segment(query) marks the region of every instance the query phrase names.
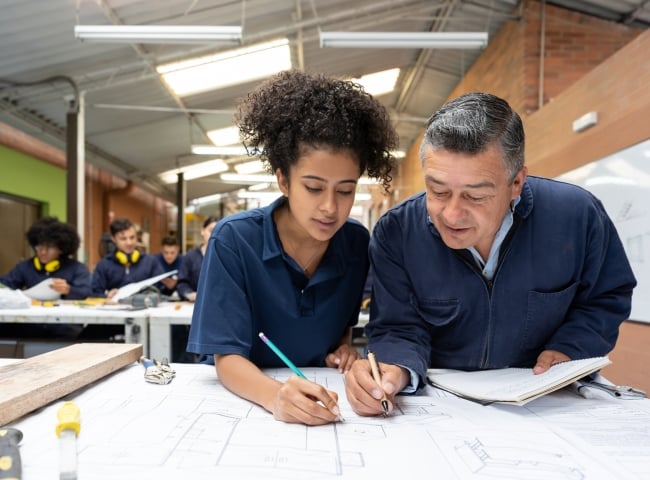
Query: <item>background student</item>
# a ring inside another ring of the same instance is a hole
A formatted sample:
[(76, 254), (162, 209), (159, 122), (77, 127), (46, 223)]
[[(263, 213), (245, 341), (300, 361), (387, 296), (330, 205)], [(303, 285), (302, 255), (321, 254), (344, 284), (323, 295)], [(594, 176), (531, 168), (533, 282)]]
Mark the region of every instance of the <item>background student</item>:
[(218, 218), (214, 216), (208, 216), (203, 223), (201, 231), (202, 243), (198, 246), (188, 251), (181, 266), (178, 277), (177, 291), (182, 300), (195, 301), (201, 267), (210, 235), (218, 221)]
[[(182, 262), (178, 276), (177, 292), (181, 300), (186, 300), (191, 302), (195, 301), (201, 267), (209, 238), (212, 231), (218, 220), (216, 216), (208, 216), (203, 222), (201, 231), (202, 243), (196, 247), (187, 252)], [(195, 363), (200, 357), (186, 351), (189, 332), (189, 325), (171, 325), (172, 339), (172, 358), (174, 362), (183, 363)]]
[(155, 286), (160, 290), (161, 294), (170, 297), (176, 292), (178, 277), (178, 272), (182, 264), (183, 256), (180, 252), (180, 247), (175, 236), (164, 236), (161, 243), (161, 251), (155, 257), (163, 268), (164, 273), (170, 272), (176, 269), (177, 273), (162, 280)]
[(298, 366), (329, 366), (345, 372), (358, 355), (350, 344), (351, 327), (357, 323), (362, 291), (368, 266), (367, 251), (369, 233), (363, 225), (348, 218), (354, 199), (359, 177), (365, 172), (388, 186), (393, 163), (390, 151), (396, 146), (396, 136), (386, 110), (359, 86), (346, 81), (293, 71), (282, 73), (265, 82), (240, 104), (237, 120), (244, 143), (250, 151), (257, 152), (276, 176), (282, 196), (269, 206), (227, 216), (217, 224), (208, 243), (201, 273), (187, 351), (214, 356), (219, 380), (231, 391), (260, 405), (281, 421), (309, 424), (323, 424), (340, 419), (336, 394), (313, 382), (294, 375), (283, 383), (265, 374), (261, 368), (285, 366), (257, 335), (262, 331)]
[[(525, 141), (521, 119), (504, 100), (486, 93), (469, 93), (450, 101), (429, 119), (420, 152), (426, 190), (385, 213), (374, 229), (369, 251), (373, 272), (373, 296), (366, 333), (369, 347), (381, 362), (382, 386), (391, 403), (398, 392), (413, 392), (424, 384), (427, 367), (472, 370), (518, 367), (532, 368), (536, 375), (562, 361), (605, 355), (614, 348), (620, 323), (630, 314), (632, 292), (636, 282), (614, 225), (595, 196), (576, 186), (527, 175), (524, 159)], [(358, 360), (346, 376), (346, 391), (353, 409), (361, 415), (381, 414), (381, 390), (373, 380), (367, 360)]]
[(90, 275), (88, 267), (74, 258), (80, 245), (80, 238), (74, 226), (61, 222), (56, 217), (45, 217), (35, 222), (28, 230), (26, 236), (29, 244), (34, 251), (34, 256), (20, 262), (9, 272), (0, 278), (0, 283), (12, 289), (25, 289), (33, 287), (48, 278), (53, 278), (50, 287), (61, 295), (61, 299), (68, 300), (86, 299), (90, 294)]
[[(44, 217), (32, 224), (26, 233), (27, 241), (34, 251), (34, 256), (20, 262), (9, 272), (0, 278), (0, 283), (11, 289), (28, 289), (48, 278), (52, 278), (51, 288), (60, 294), (62, 300), (81, 300), (90, 296), (90, 273), (86, 266), (74, 258), (80, 245), (80, 238), (77, 231), (72, 225), (61, 222), (55, 217)], [(83, 327), (79, 325), (58, 325), (44, 324), (6, 323), (0, 325), (0, 336), (7, 338), (19, 338), (60, 339), (75, 340)]]
[(126, 218), (117, 218), (110, 223), (111, 240), (116, 244), (116, 250), (103, 257), (96, 266), (93, 272), (91, 285), (92, 285), (92, 296), (111, 298), (117, 293), (118, 289), (130, 283), (142, 281), (164, 273), (163, 268), (152, 254), (141, 253), (137, 248), (137, 233), (134, 224)]

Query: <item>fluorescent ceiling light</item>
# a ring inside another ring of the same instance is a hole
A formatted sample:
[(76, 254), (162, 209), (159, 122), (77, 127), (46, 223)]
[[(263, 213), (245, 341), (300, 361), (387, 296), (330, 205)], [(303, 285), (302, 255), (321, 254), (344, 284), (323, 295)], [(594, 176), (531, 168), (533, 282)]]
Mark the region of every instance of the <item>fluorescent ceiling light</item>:
[(117, 43), (208, 43), (215, 42), (235, 44), (241, 43), (242, 35), (242, 29), (238, 26), (183, 26), (161, 25), (75, 25), (74, 30), (75, 38), (83, 41)]
[(404, 151), (400, 150), (395, 150), (390, 152), (393, 157), (397, 159), (405, 158), (406, 154)]
[(239, 135), (239, 128), (235, 126), (228, 127), (212, 130), (207, 132), (207, 135), (212, 142), (216, 146), (227, 146), (237, 144), (239, 144), (240, 140)]
[(240, 174), (224, 173), (220, 175), (221, 181), (228, 183), (252, 184), (263, 183), (274, 183), (278, 180), (275, 175), (265, 174)]
[(242, 190), (237, 193), (237, 197), (241, 199), (250, 199), (271, 200), (277, 198), (282, 194), (278, 191), (268, 192), (254, 191)]
[(210, 195), (196, 198), (190, 201), (191, 205), (194, 205), (199, 206), (207, 204), (216, 203), (220, 201), (223, 197), (223, 195), (221, 194), (214, 194)]
[(487, 32), (320, 32), (320, 47), (350, 47), (373, 48), (479, 48), (487, 46), (488, 36)]
[(399, 67), (365, 75), (352, 81), (363, 86), (365, 91), (370, 94), (376, 96), (388, 93), (394, 90), (400, 71)]
[(180, 96), (193, 94), (266, 78), (282, 71), (292, 69), (289, 43), (287, 39), (283, 39), (192, 59), (158, 66), (157, 71), (161, 74), (163, 79), (176, 94)]
[(250, 191), (255, 191), (266, 190), (270, 188), (272, 184), (266, 183), (258, 183), (260, 184), (255, 184), (248, 187), (249, 192)]
[(159, 174), (159, 177), (163, 183), (175, 183), (177, 180), (177, 174), (183, 172), (184, 176), (184, 180), (190, 180), (220, 173), (228, 170), (228, 166), (222, 159), (216, 159), (207, 161), (192, 165), (167, 171)]
[(191, 150), (193, 154), (198, 155), (212, 155), (235, 156), (240, 156), (249, 155), (246, 149), (243, 145), (237, 146), (226, 146), (220, 147), (209, 145), (192, 145)]
[(259, 160), (255, 160), (247, 162), (239, 163), (234, 165), (234, 168), (238, 174), (249, 174), (261, 172), (265, 170), (264, 164)]

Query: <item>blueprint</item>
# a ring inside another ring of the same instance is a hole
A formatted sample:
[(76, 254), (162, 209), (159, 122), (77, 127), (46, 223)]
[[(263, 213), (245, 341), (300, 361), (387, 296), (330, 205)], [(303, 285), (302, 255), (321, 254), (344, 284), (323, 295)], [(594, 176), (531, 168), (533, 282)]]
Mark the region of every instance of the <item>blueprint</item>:
[[(407, 474), (414, 478), (469, 479), (650, 479), (650, 400), (621, 401), (608, 397), (586, 400), (563, 390), (521, 406), (499, 405), (483, 406), (429, 387), (425, 395), (401, 396), (396, 409), (389, 417), (358, 417), (346, 402), (343, 376), (333, 369), (303, 369), (307, 377), (339, 393), (339, 404), (345, 421), (330, 425), (309, 427), (275, 421), (270, 413), (228, 392), (218, 381), (213, 366), (176, 364), (176, 377), (168, 386), (144, 382), (144, 367), (135, 364), (61, 400), (74, 400), (81, 409), (81, 432), (78, 439), (79, 478), (83, 480), (237, 479), (328, 480), (389, 478)], [(54, 432), (59, 401), (13, 424), (25, 434), (21, 446), (24, 480), (58, 480), (58, 445)], [(269, 374), (283, 381), (291, 372), (287, 369), (268, 370)]]

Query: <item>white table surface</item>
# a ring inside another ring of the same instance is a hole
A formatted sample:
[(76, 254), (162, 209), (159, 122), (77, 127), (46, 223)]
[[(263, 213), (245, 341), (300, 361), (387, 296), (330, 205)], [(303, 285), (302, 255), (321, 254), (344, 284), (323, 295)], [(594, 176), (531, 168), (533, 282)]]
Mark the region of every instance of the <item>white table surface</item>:
[(148, 352), (148, 328), (149, 314), (147, 309), (130, 310), (125, 306), (119, 305), (91, 306), (82, 306), (72, 303), (61, 302), (56, 306), (49, 306), (33, 305), (25, 309), (0, 309), (0, 323), (33, 323), (56, 324), (111, 324), (124, 325), (125, 343), (141, 343), (146, 356)]
[[(145, 383), (143, 367), (135, 363), (97, 383), (18, 420), (13, 425), (25, 434), (20, 448), (23, 465), (23, 480), (58, 480), (58, 441), (54, 433), (57, 411), (63, 400), (74, 400), (81, 409), (81, 431), (78, 441), (78, 473), (81, 480), (238, 479), (329, 480), (394, 478), (487, 479), (650, 479), (650, 400), (618, 400), (608, 396), (587, 400), (567, 391), (556, 392), (521, 407), (501, 405), (481, 406), (427, 386), (426, 395), (400, 396), (397, 410), (387, 418), (359, 417), (351, 411), (345, 396), (343, 377), (333, 369), (303, 369), (309, 378), (337, 392), (344, 422), (315, 428), (276, 422), (268, 412), (228, 392), (217, 380), (214, 367), (196, 364), (173, 364), (177, 376), (168, 386)], [(284, 368), (267, 372), (282, 381), (292, 373)]]

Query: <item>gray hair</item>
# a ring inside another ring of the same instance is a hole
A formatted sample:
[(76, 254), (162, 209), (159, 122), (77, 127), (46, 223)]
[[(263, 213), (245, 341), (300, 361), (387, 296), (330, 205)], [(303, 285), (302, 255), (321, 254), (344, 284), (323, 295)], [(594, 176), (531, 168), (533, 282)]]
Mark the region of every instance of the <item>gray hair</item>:
[(432, 115), (427, 122), (427, 128), (420, 149), (419, 155), (422, 163), (427, 148), (446, 150), (474, 155), (482, 152), (495, 143), (499, 146), (503, 156), (503, 160), (511, 182), (524, 165), (525, 134), (520, 116), (512, 109), (506, 101), (496, 96), (486, 93), (475, 92), (462, 95), (448, 102)]

